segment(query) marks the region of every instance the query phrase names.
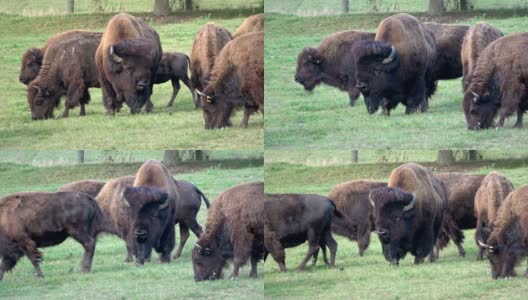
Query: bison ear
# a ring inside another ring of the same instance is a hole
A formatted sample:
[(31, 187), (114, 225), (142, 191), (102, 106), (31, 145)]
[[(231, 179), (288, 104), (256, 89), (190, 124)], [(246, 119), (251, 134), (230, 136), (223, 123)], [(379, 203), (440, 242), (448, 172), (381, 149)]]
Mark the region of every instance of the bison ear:
[(317, 65), (320, 65), (322, 61), (322, 56), (317, 49), (313, 48), (306, 48), (306, 50), (308, 54), (308, 59), (313, 63)]
[(42, 64), (43, 56), (43, 54), (41, 50), (36, 48), (32, 48), (31, 51), (31, 53), (35, 58), (39, 64)]

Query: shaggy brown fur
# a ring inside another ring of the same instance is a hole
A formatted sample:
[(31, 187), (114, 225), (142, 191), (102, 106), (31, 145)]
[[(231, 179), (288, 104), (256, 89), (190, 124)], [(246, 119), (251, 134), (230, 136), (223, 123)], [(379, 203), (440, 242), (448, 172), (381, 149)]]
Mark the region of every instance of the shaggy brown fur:
[(265, 31), (264, 30), (264, 13), (260, 13), (262, 14), (258, 14), (247, 17), (242, 23), (237, 30), (233, 35), (233, 39), (239, 37), (244, 34), (251, 32)]
[(28, 84), (28, 103), (34, 120), (41, 119), (45, 119), (53, 117), (53, 110), (59, 104), (61, 96), (66, 95), (65, 108), (62, 117), (68, 117), (69, 110), (81, 105), (80, 116), (85, 115), (85, 104), (89, 104), (90, 98), (88, 88), (93, 87), (99, 87), (99, 75), (95, 63), (94, 56), (102, 35), (101, 33), (84, 33), (86, 34), (76, 36), (56, 42), (47, 48), (38, 76)]
[(161, 59), (154, 82), (156, 84), (164, 83), (170, 80), (174, 89), (170, 100), (167, 106), (171, 107), (180, 89), (180, 81), (182, 81), (188, 88), (191, 93), (196, 109), (199, 105), (196, 93), (188, 75), (188, 70), (192, 71), (190, 64), (190, 58), (186, 54), (177, 52), (170, 53), (164, 52)]
[(525, 51), (528, 46), (528, 32), (527, 33), (513, 34), (497, 39), (487, 46), (481, 54), (473, 71), (470, 84), (464, 96), (464, 107), (468, 106), (470, 114), (468, 128), (474, 129), (495, 127), (494, 119), (498, 111), (500, 116), (497, 128), (503, 127), (505, 118), (517, 111), (517, 121), (514, 127), (521, 128), (522, 124), (523, 113), (528, 110), (528, 97), (526, 84), (528, 80), (528, 60), (524, 59)]
[[(477, 219), (477, 226), (475, 237), (478, 246), (478, 241), (487, 241), (490, 231), (490, 226), (497, 214), (498, 209), (504, 200), (514, 189), (513, 184), (505, 177), (495, 172), (490, 172), (483, 180), (481, 185), (476, 194), (474, 201), (474, 214)], [(479, 253), (477, 259), (482, 260), (485, 249), (483, 247), (479, 247)]]
[(59, 192), (74, 191), (84, 193), (89, 195), (95, 198), (105, 184), (105, 182), (98, 181), (94, 180), (81, 180), (83, 181), (79, 181), (70, 183), (64, 185), (58, 190)]
[(359, 254), (362, 257), (370, 242), (370, 234), (374, 227), (374, 219), (372, 207), (368, 199), (370, 190), (378, 188), (386, 187), (388, 183), (374, 181), (362, 180), (355, 180), (336, 185), (328, 194), (328, 198), (334, 202), (336, 206), (345, 216), (346, 222), (338, 218), (334, 219), (332, 223), (332, 232), (358, 242)]
[(90, 272), (95, 248), (98, 226), (101, 217), (101, 212), (93, 198), (86, 194), (75, 192), (46, 193), (42, 192), (27, 192), (13, 194), (0, 199), (0, 256), (2, 260), (0, 267), (0, 281), (4, 273), (12, 269), (23, 255), (27, 256), (35, 268), (37, 277), (43, 275), (38, 263), (42, 261), (43, 255), (37, 248), (58, 245), (71, 236), (82, 245), (85, 251), (82, 266), (82, 272)]
[(257, 278), (257, 263), (264, 255), (264, 184), (260, 182), (240, 184), (221, 193), (212, 204), (208, 213), (206, 229), (197, 242), (192, 254), (194, 272), (196, 281), (221, 278), (223, 269), (229, 259), (233, 259), (233, 272), (230, 278), (236, 278), (239, 274), (239, 268), (251, 258), (251, 270), (250, 277)]
[(256, 32), (248, 33), (230, 42), (223, 48), (215, 61), (215, 65), (210, 75), (210, 80), (207, 84), (200, 99), (203, 111), (205, 127), (207, 129), (220, 128), (226, 127), (231, 125), (230, 118), (235, 109), (240, 108), (244, 108), (244, 116), (240, 126), (247, 128), (249, 118), (252, 113), (259, 111), (264, 115), (264, 89), (263, 85), (264, 79), (264, 32)]

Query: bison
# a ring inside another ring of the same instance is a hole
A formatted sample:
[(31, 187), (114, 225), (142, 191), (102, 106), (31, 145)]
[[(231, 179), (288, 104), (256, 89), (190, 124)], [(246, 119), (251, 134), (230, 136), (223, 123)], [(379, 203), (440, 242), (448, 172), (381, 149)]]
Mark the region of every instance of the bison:
[(212, 204), (208, 213), (206, 229), (196, 243), (192, 253), (193, 268), (195, 281), (209, 280), (222, 278), (222, 270), (226, 265), (228, 259), (233, 259), (234, 268), (231, 278), (235, 280), (239, 275), (239, 268), (246, 263), (249, 258), (251, 262), (251, 268), (250, 277), (257, 278), (257, 264), (264, 254), (264, 182), (254, 182), (237, 185), (221, 193)]
[(56, 42), (48, 47), (44, 55), (43, 61), (38, 76), (28, 84), (28, 102), (33, 120), (45, 119), (53, 117), (53, 110), (59, 104), (61, 96), (66, 95), (65, 107), (62, 117), (68, 117), (70, 109), (81, 106), (80, 115), (85, 116), (85, 105), (89, 103), (90, 99), (88, 88), (93, 87), (99, 87), (99, 77), (94, 58), (95, 52), (101, 39), (102, 34), (98, 33), (84, 33), (86, 34), (76, 36)]
[(263, 55), (264, 37), (264, 32), (256, 32), (248, 33), (228, 43), (221, 51), (216, 60), (208, 82), (203, 91), (204, 92), (196, 91), (200, 96), (200, 102), (202, 107), (205, 127), (206, 129), (221, 128), (231, 126), (230, 118), (235, 109), (241, 107), (244, 109), (244, 116), (240, 126), (247, 128), (249, 117), (253, 112), (260, 111), (264, 116), (264, 59)]
[(329, 34), (321, 42), (317, 48), (307, 47), (300, 52), (297, 58), (297, 67), (294, 79), (308, 91), (312, 91), (316, 86), (322, 83), (335, 87), (349, 93), (350, 107), (354, 105), (360, 93), (356, 86), (355, 67), (355, 58), (354, 53), (350, 51), (354, 44), (361, 40), (374, 40), (375, 33), (351, 30)]
[[(511, 192), (501, 205), (494, 220), (491, 225), (491, 233), (486, 243), (479, 240), (479, 245), (487, 250), (491, 268), (491, 272), (492, 278), (496, 279), (500, 277), (505, 278), (516, 275), (514, 268), (520, 261), (524, 257), (528, 256), (528, 248), (526, 242), (528, 239), (528, 185)], [(523, 276), (528, 277), (528, 269)]]
[(99, 229), (98, 225), (102, 217), (101, 212), (94, 198), (84, 193), (70, 192), (47, 193), (43, 192), (22, 192), (0, 198), (0, 256), (2, 260), (0, 267), (0, 281), (6, 272), (11, 270), (22, 256), (26, 255), (36, 270), (36, 275), (42, 278), (43, 274), (39, 265), (43, 258), (43, 254), (37, 248), (53, 246), (60, 244), (70, 236), (84, 247), (84, 257), (82, 263), (82, 272), (90, 272)]
[(407, 163), (393, 170), (389, 179), (388, 187), (372, 190), (369, 195), (371, 203), (374, 208), (375, 222), (375, 228), (383, 247), (385, 258), (393, 264), (399, 264), (399, 260), (405, 257), (408, 251), (415, 256), (414, 264), (422, 263), (425, 257), (430, 254), (430, 262), (436, 261), (438, 255), (433, 249), (443, 222), (444, 214), (447, 208), (447, 198), (444, 185), (431, 171), (420, 165), (413, 163)]
[(150, 98), (154, 81), (162, 54), (162, 50), (158, 33), (148, 24), (142, 20), (126, 13), (121, 13), (112, 17), (106, 27), (99, 46), (95, 55), (96, 64), (99, 71), (104, 103), (108, 113), (113, 114), (121, 109), (123, 102), (128, 105), (132, 114), (139, 112), (144, 105), (146, 112), (150, 112), (153, 106)]
[(522, 128), (523, 113), (528, 110), (528, 99), (526, 86), (528, 75), (528, 61), (524, 59), (525, 50), (528, 44), (528, 33), (520, 33), (506, 36), (498, 39), (489, 44), (480, 55), (474, 68), (470, 83), (464, 95), (464, 106), (469, 106), (469, 114), (468, 129), (486, 129), (495, 126), (494, 119), (498, 112), (500, 117), (496, 128), (503, 128), (505, 118), (517, 111), (517, 120), (514, 127)]
[(190, 90), (196, 109), (199, 105), (196, 94), (188, 75), (188, 70), (190, 70), (190, 59), (186, 54), (177, 52), (164, 52), (163, 54), (154, 80), (154, 84), (160, 84), (172, 80), (173, 92), (167, 107), (171, 107), (180, 89), (180, 81), (184, 83)]
[(386, 18), (378, 26), (375, 41), (358, 41), (351, 50), (356, 58), (356, 85), (363, 95), (369, 114), (375, 113), (383, 101), (384, 111), (387, 115), (399, 103), (406, 105), (406, 114), (413, 113), (420, 105), (421, 111), (427, 111), (427, 99), (431, 96), (435, 89), (432, 73), (436, 55), (436, 48), (434, 35), (416, 18), (408, 14), (403, 13)]
[(94, 180), (81, 180), (83, 181), (79, 181), (70, 183), (64, 185), (58, 190), (59, 192), (74, 191), (84, 193), (89, 195), (95, 198), (105, 184), (105, 182), (98, 181)]
[(336, 185), (328, 194), (328, 198), (335, 203), (336, 207), (343, 213), (349, 222), (344, 222), (338, 218), (334, 219), (332, 223), (332, 232), (338, 235), (344, 236), (352, 240), (357, 240), (359, 251), (359, 255), (363, 256), (370, 243), (370, 234), (374, 227), (374, 218), (372, 208), (368, 199), (370, 190), (378, 188), (386, 187), (388, 183), (366, 180), (355, 180)]
[[(478, 246), (478, 241), (486, 241), (489, 237), (491, 225), (497, 215), (497, 211), (504, 200), (514, 189), (513, 184), (505, 177), (495, 172), (490, 172), (483, 180), (481, 185), (476, 194), (474, 201), (474, 214), (477, 219), (477, 223), (475, 237)], [(483, 247), (479, 247), (479, 253), (476, 260), (482, 260), (485, 249)]]
[(237, 30), (233, 35), (233, 39), (239, 37), (244, 34), (251, 32), (265, 31), (264, 30), (264, 13), (260, 13), (262, 14), (258, 14), (247, 17), (242, 23)]

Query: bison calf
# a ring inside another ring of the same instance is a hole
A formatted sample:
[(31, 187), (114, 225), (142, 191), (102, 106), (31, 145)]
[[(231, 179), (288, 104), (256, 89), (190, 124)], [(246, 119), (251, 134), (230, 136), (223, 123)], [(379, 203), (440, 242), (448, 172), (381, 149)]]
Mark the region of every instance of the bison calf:
[(192, 71), (190, 67), (190, 59), (186, 54), (177, 52), (164, 52), (161, 59), (154, 81), (154, 84), (160, 84), (171, 80), (173, 91), (171, 98), (168, 104), (169, 107), (171, 107), (180, 89), (180, 81), (186, 85), (190, 91), (196, 108), (200, 106), (199, 105), (195, 91), (188, 75), (188, 70)]

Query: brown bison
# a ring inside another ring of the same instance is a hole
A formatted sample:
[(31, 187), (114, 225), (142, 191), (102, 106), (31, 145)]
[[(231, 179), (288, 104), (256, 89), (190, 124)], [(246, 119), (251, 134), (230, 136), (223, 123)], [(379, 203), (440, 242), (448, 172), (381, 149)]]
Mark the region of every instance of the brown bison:
[(251, 268), (250, 277), (257, 278), (257, 263), (264, 255), (264, 184), (259, 182), (238, 185), (221, 193), (212, 204), (208, 213), (206, 229), (197, 241), (192, 253), (194, 277), (196, 281), (216, 279), (222, 278), (222, 270), (226, 265), (228, 259), (233, 259), (233, 272), (230, 278), (235, 279), (239, 274), (239, 268), (246, 263), (249, 258), (251, 262)]
[(171, 80), (173, 88), (173, 92), (170, 100), (167, 106), (171, 107), (180, 89), (180, 81), (186, 85), (190, 91), (196, 108), (199, 106), (196, 94), (188, 75), (188, 70), (190, 70), (190, 59), (186, 54), (177, 52), (164, 52), (161, 59), (154, 81), (154, 84), (160, 84)]
[(85, 105), (89, 103), (90, 99), (88, 88), (93, 87), (99, 87), (99, 75), (95, 64), (94, 55), (101, 39), (102, 34), (98, 33), (87, 33), (58, 41), (47, 47), (38, 76), (28, 84), (28, 103), (34, 120), (41, 119), (45, 119), (53, 117), (53, 110), (59, 104), (61, 96), (66, 95), (65, 107), (62, 117), (68, 117), (70, 109), (81, 106), (80, 115), (85, 115)]
[(194, 89), (202, 91), (206, 86), (209, 74), (213, 67), (216, 58), (225, 45), (232, 40), (232, 36), (228, 30), (222, 26), (217, 24), (209, 23), (200, 28), (196, 35), (195, 39), (192, 46), (190, 58), (191, 62), (191, 82)]
[(39, 265), (43, 258), (43, 254), (37, 248), (53, 246), (61, 243), (70, 236), (82, 245), (85, 251), (82, 266), (82, 272), (90, 272), (96, 244), (96, 238), (99, 231), (98, 224), (102, 216), (95, 199), (86, 194), (75, 192), (46, 193), (42, 192), (25, 192), (11, 195), (0, 198), (0, 256), (2, 260), (0, 267), (0, 281), (4, 273), (11, 270), (22, 256), (26, 255), (35, 268), (37, 276), (42, 277), (43, 275)]
[(170, 254), (175, 244), (174, 235), (175, 235), (173, 222), (174, 218), (174, 203), (170, 198), (169, 194), (157, 188), (130, 186), (136, 180), (132, 175), (114, 179), (106, 183), (96, 198), (103, 214), (102, 231), (117, 235), (125, 241), (127, 249), (127, 255), (126, 262), (130, 262), (135, 255), (138, 266), (148, 259), (153, 247), (160, 255), (160, 261), (165, 262), (170, 262)]
[(356, 85), (363, 95), (369, 114), (375, 113), (383, 102), (384, 112), (390, 115), (390, 110), (396, 107), (399, 102), (406, 106), (406, 113), (413, 113), (420, 105), (421, 111), (427, 111), (427, 100), (434, 92), (436, 83), (431, 79), (436, 56), (436, 48), (434, 35), (416, 18), (408, 14), (403, 13), (386, 18), (378, 26), (375, 41), (360, 41), (356, 43), (352, 50), (356, 60)]
[(265, 31), (264, 30), (264, 13), (260, 13), (262, 14), (258, 14), (247, 17), (242, 23), (237, 30), (233, 35), (233, 39), (239, 37), (244, 34), (251, 32)]
[[(355, 180), (336, 185), (329, 193), (328, 198), (334, 202), (336, 206), (345, 216), (348, 222), (343, 222), (338, 218), (334, 219), (332, 223), (332, 232), (358, 242), (359, 255), (363, 256), (365, 251), (368, 247), (370, 242), (370, 234), (374, 227), (374, 219), (372, 207), (368, 199), (370, 190), (378, 188), (386, 187), (388, 183), (366, 180)], [(347, 225), (352, 223), (352, 226)]]
[(297, 67), (294, 79), (308, 91), (312, 91), (316, 86), (322, 83), (335, 87), (343, 91), (349, 92), (350, 106), (353, 106), (360, 93), (356, 86), (355, 67), (355, 58), (354, 53), (350, 51), (352, 47), (357, 41), (364, 40), (374, 40), (375, 33), (350, 30), (327, 35), (321, 42), (317, 48), (307, 47), (300, 52), (297, 58)]
[(436, 261), (438, 255), (433, 250), (437, 237), (442, 225), (447, 206), (447, 198), (444, 185), (431, 171), (420, 165), (413, 163), (407, 163), (393, 170), (389, 179), (388, 187), (372, 190), (369, 197), (374, 210), (376, 231), (382, 244), (385, 258), (393, 264), (398, 264), (400, 259), (404, 257), (408, 252), (415, 256), (414, 264), (422, 263), (425, 257), (430, 254), (430, 262)]
[(74, 191), (84, 193), (89, 195), (95, 198), (105, 184), (105, 182), (98, 181), (94, 180), (81, 180), (83, 181), (79, 181), (70, 183), (64, 185), (58, 190), (59, 192)]
[(43, 62), (44, 55), (46, 51), (49, 46), (61, 41), (69, 39), (73, 37), (79, 37), (86, 36), (88, 37), (93, 36), (94, 32), (91, 32), (79, 30), (73, 30), (57, 34), (49, 38), (44, 46), (40, 48), (31, 48), (25, 51), (22, 57), (21, 68), (19, 79), (20, 82), (26, 85), (37, 77)]
[[(325, 261), (330, 267), (334, 267), (337, 248), (337, 244), (333, 237), (331, 232), (332, 220), (334, 216), (340, 218), (344, 217), (331, 200), (323, 196), (307, 194), (267, 194), (264, 206), (264, 228), (265, 232), (264, 243), (266, 251), (270, 253), (279, 266), (281, 271), (286, 273), (285, 256), (285, 248), (295, 247), (307, 241), (309, 248), (307, 254), (296, 270), (303, 270), (311, 257), (314, 257), (313, 265), (315, 265), (319, 248), (323, 249)], [(326, 245), (330, 250), (331, 256), (329, 264), (326, 258)]]
[(263, 55), (264, 37), (264, 32), (256, 32), (248, 33), (228, 43), (221, 51), (215, 61), (215, 65), (210, 75), (209, 81), (202, 92), (198, 91), (203, 112), (205, 129), (222, 128), (231, 126), (230, 118), (235, 109), (241, 107), (244, 109), (244, 116), (240, 126), (247, 128), (249, 118), (252, 113), (259, 111), (264, 115), (264, 59)]
[[(486, 248), (488, 252), (488, 257), (491, 267), (491, 274), (494, 279), (501, 277), (505, 278), (516, 275), (514, 268), (520, 261), (524, 257), (528, 256), (528, 248), (526, 242), (528, 239), (528, 185), (511, 192), (501, 205), (491, 226), (491, 232), (487, 242), (479, 241), (480, 246)], [(523, 276), (528, 277), (528, 269)]]
[(481, 54), (473, 71), (470, 83), (464, 95), (464, 107), (468, 106), (470, 115), (468, 125), (468, 129), (483, 129), (495, 127), (494, 119), (498, 112), (500, 117), (496, 128), (503, 128), (505, 118), (517, 111), (517, 120), (514, 127), (521, 128), (522, 124), (523, 113), (528, 110), (528, 99), (526, 86), (528, 75), (528, 62), (524, 57), (525, 51), (528, 45), (528, 32), (510, 35), (497, 39), (487, 46)]
[[(506, 198), (514, 189), (513, 184), (505, 177), (496, 172), (492, 172), (484, 178), (480, 187), (478, 190), (474, 201), (475, 205), (474, 213), (477, 219), (477, 223), (475, 237), (478, 246), (478, 241), (487, 241), (490, 234), (490, 226), (495, 219), (498, 209)], [(485, 249), (483, 247), (479, 247), (479, 252), (477, 260), (482, 260)]]
[(154, 81), (162, 54), (162, 50), (158, 33), (151, 26), (142, 20), (126, 13), (121, 13), (112, 17), (106, 27), (95, 57), (97, 67), (99, 71), (104, 103), (108, 113), (115, 113), (122, 107), (123, 101), (128, 105), (132, 114), (138, 113), (146, 103), (146, 112), (150, 112), (153, 106), (150, 98)]

